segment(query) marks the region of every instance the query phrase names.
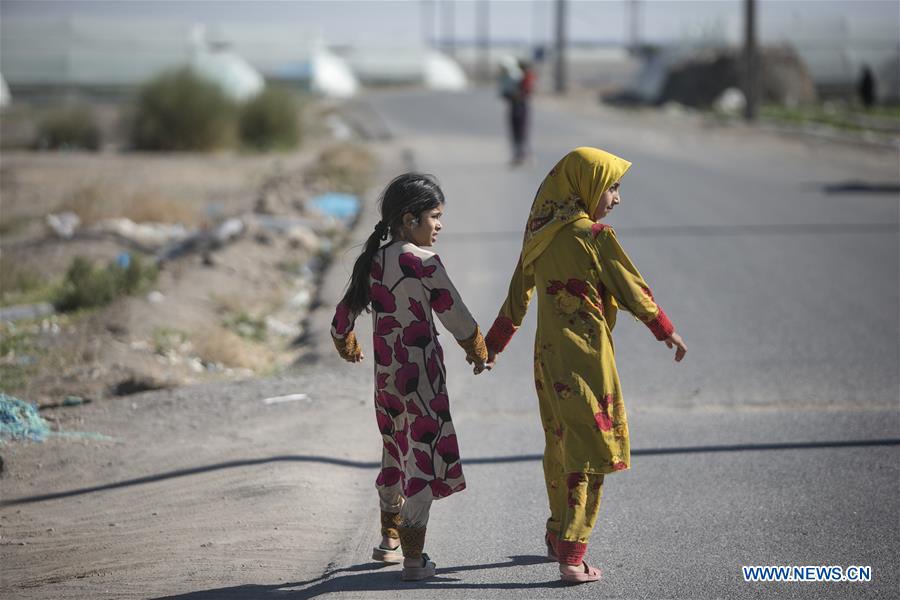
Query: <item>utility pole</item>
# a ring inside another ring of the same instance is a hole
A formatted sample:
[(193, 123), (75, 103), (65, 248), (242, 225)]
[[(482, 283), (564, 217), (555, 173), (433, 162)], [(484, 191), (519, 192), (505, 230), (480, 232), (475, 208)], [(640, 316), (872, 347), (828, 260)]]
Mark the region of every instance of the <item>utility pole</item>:
[(756, 16), (756, 0), (745, 0), (745, 44), (744, 51), (745, 73), (744, 90), (746, 102), (745, 107), (745, 119), (749, 122), (755, 121), (758, 113), (759, 79), (759, 61), (757, 45)]
[(479, 55), (477, 59), (478, 67), (477, 71), (479, 78), (485, 81), (489, 81), (491, 76), (490, 61), (490, 4), (489, 0), (479, 0), (476, 12), (478, 40)]
[(426, 48), (432, 48), (434, 44), (434, 0), (420, 0), (420, 9), (423, 43)]
[(640, 11), (639, 0), (629, 0), (629, 20), (630, 18), (629, 28), (630, 32), (629, 49), (632, 53), (636, 53), (640, 44)]
[(446, 51), (450, 56), (454, 56), (455, 52), (455, 29), (454, 0), (443, 0), (444, 12), (443, 18), (444, 24), (444, 42), (446, 46)]
[(557, 94), (564, 94), (567, 88), (566, 75), (565, 49), (566, 45), (566, 4), (565, 0), (556, 0), (556, 42), (555, 83), (555, 90)]

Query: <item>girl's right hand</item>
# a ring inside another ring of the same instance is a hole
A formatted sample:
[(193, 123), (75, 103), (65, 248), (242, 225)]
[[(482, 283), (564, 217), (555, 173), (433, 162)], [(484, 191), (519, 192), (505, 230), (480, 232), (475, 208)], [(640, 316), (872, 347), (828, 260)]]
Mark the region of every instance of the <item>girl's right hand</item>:
[(681, 337), (677, 332), (673, 332), (672, 335), (663, 341), (667, 346), (669, 348), (676, 348), (675, 359), (676, 362), (680, 362), (686, 354), (687, 348)]
[(491, 370), (496, 362), (497, 353), (489, 349), (488, 350), (488, 358), (487, 362), (475, 366), (474, 372), (476, 375), (486, 370)]

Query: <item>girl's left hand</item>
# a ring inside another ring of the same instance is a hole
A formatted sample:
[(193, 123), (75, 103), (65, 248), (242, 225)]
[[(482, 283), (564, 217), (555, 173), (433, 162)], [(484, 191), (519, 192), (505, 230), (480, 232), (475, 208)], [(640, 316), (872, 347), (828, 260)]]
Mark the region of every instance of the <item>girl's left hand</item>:
[(680, 362), (686, 354), (687, 348), (681, 337), (677, 332), (673, 332), (671, 336), (663, 341), (667, 346), (669, 348), (676, 348), (675, 359), (676, 362)]

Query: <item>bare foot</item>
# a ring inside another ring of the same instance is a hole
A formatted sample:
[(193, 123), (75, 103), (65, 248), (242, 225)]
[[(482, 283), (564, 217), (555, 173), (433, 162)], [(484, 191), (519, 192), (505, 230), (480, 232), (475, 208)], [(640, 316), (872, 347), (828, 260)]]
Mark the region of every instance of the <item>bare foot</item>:
[(400, 544), (399, 540), (395, 538), (392, 538), (384, 536), (382, 538), (381, 547), (384, 548), (393, 550), (398, 548)]

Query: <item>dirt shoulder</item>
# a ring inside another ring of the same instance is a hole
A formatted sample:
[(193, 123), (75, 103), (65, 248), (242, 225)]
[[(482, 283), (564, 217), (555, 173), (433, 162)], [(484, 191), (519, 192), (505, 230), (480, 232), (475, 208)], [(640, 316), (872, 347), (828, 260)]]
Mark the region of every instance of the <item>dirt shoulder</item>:
[[(95, 401), (145, 390), (278, 373), (301, 359), (306, 315), (316, 301), (316, 288), (334, 247), (346, 237), (348, 221), (317, 210), (313, 200), (329, 192), (361, 193), (370, 183), (376, 162), (364, 144), (317, 140), (295, 153), (280, 155), (178, 155), (4, 153), (0, 189), (4, 197), (0, 249), (2, 304), (59, 303), (60, 289), (68, 290), (75, 306), (57, 314), (1, 324), (0, 376), (3, 392), (49, 407), (70, 399)], [(96, 296), (124, 277), (122, 264), (134, 267), (135, 288), (100, 307), (84, 305), (84, 297)], [(71, 215), (79, 224), (69, 236), (49, 227), (50, 218)], [(89, 277), (75, 278), (76, 256), (90, 266)]]
[[(56, 434), (41, 444), (19, 443), (4, 446), (3, 505), (0, 509), (0, 590), (18, 598), (95, 598), (158, 597), (207, 591), (214, 597), (268, 592), (320, 578), (331, 561), (357, 540), (361, 522), (377, 524), (370, 483), (377, 465), (379, 442), (370, 420), (370, 371), (364, 368), (348, 369), (334, 354), (328, 334), (332, 308), (346, 281), (346, 268), (356, 253), (351, 249), (339, 252), (321, 285), (321, 305), (310, 312), (306, 344), (310, 360), (276, 377), (208, 383), (107, 399), (82, 406), (45, 409), (42, 413), (55, 417), (65, 437)], [(376, 181), (402, 167), (399, 151), (383, 143), (378, 150), (382, 170)], [(362, 221), (350, 239), (367, 234), (372, 223)], [(371, 216), (375, 192), (370, 192), (363, 212)], [(286, 400), (276, 397), (304, 393), (306, 398)]]

